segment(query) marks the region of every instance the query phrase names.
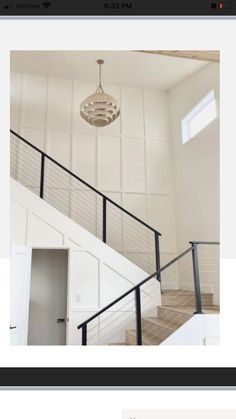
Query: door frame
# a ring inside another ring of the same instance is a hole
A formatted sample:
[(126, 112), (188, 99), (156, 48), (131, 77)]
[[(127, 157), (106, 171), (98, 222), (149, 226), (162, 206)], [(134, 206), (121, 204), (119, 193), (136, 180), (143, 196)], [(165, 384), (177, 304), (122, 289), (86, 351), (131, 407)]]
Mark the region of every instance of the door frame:
[[(69, 337), (69, 326), (68, 324), (70, 320), (69, 318), (69, 314), (70, 308), (69, 310), (70, 304), (70, 291), (69, 293), (70, 287), (70, 249), (71, 249), (68, 245), (54, 246), (50, 246), (41, 245), (43, 246), (37, 245), (39, 246), (32, 246), (31, 249), (33, 253), (33, 250), (66, 250), (67, 252), (68, 257), (67, 264), (67, 287), (66, 306), (66, 320), (65, 324), (66, 332), (66, 340), (65, 345), (68, 345)], [(30, 294), (29, 297), (30, 299)]]
[[(27, 256), (27, 288), (25, 292), (25, 296), (27, 301), (26, 304), (27, 306), (23, 308), (25, 312), (24, 316), (25, 320), (25, 325), (23, 339), (23, 343), (18, 342), (19, 345), (27, 345), (28, 341), (29, 314), (30, 289), (31, 279), (32, 254), (32, 249), (30, 246), (19, 244), (11, 243), (10, 248), (10, 286), (9, 293), (10, 299), (9, 303), (10, 307), (9, 313), (10, 327), (15, 325), (11, 323), (12, 321), (12, 303), (13, 305), (12, 296), (12, 289), (13, 285), (12, 280), (13, 271), (14, 271), (12, 263), (13, 257), (17, 255)], [(16, 332), (10, 329), (10, 342), (11, 344), (12, 335)], [(19, 324), (16, 320), (17, 329), (18, 328), (17, 332), (19, 332)]]

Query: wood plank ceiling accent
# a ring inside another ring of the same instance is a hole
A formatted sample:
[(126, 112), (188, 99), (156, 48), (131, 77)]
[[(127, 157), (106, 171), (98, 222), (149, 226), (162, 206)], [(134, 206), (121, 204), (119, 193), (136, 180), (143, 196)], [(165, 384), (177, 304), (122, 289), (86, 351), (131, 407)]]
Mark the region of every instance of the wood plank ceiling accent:
[(212, 50), (160, 50), (139, 50), (138, 52), (150, 53), (151, 54), (170, 56), (184, 58), (199, 60), (214, 62), (219, 62), (220, 60), (220, 51)]

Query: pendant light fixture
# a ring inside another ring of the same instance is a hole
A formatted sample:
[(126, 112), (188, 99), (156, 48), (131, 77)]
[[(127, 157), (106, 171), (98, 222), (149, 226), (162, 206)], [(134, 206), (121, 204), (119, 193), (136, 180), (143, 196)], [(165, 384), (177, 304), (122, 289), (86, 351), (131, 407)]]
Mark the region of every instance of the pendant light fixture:
[(101, 81), (101, 66), (105, 62), (100, 59), (96, 61), (99, 66), (99, 84), (97, 89), (95, 93), (89, 96), (81, 103), (80, 110), (80, 114), (84, 120), (88, 122), (91, 125), (98, 127), (103, 127), (109, 124), (119, 117), (120, 111), (117, 100), (110, 95), (105, 93), (102, 86)]

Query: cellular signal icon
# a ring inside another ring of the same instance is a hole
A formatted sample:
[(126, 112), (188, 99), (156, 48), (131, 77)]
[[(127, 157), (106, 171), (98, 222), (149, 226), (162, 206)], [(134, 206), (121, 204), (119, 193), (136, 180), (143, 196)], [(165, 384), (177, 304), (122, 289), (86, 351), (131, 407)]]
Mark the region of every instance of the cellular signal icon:
[(51, 3), (49, 2), (45, 2), (41, 4), (43, 5), (42, 6), (47, 9), (51, 6)]
[(12, 3), (8, 4), (5, 4), (3, 7), (3, 9), (7, 9), (15, 7), (14, 6), (14, 4)]

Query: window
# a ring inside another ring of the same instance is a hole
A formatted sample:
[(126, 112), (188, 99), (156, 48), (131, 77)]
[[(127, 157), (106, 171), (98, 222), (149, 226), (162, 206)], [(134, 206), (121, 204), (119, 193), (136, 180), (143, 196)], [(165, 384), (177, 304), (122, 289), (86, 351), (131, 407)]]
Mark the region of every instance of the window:
[(213, 89), (209, 94), (205, 97), (193, 108), (191, 112), (188, 113), (182, 121), (182, 140), (183, 144), (184, 144), (191, 139), (215, 119), (217, 115), (215, 96)]

